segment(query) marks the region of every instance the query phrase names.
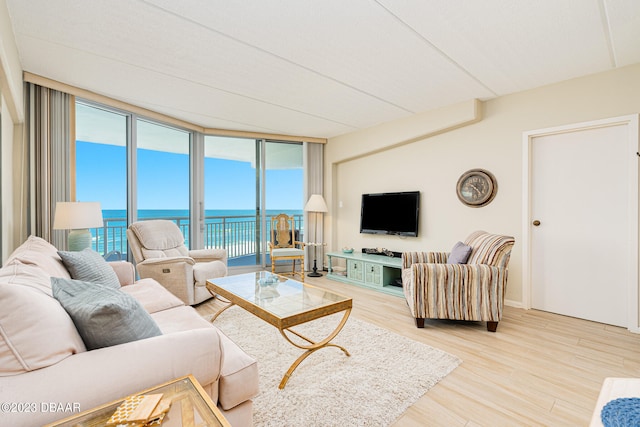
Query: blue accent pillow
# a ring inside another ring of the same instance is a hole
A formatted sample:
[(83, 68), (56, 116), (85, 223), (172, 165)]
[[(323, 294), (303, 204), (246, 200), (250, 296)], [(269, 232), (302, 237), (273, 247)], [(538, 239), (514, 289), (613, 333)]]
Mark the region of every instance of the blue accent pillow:
[(468, 260), (472, 250), (471, 246), (465, 245), (461, 242), (457, 242), (454, 246), (451, 252), (448, 257), (447, 262), (449, 264), (466, 264), (467, 260)]
[(111, 346), (161, 335), (161, 331), (153, 319), (138, 301), (131, 296), (119, 290), (106, 285), (63, 278), (51, 277), (53, 296), (57, 299), (71, 317), (88, 350)]
[(119, 289), (121, 285), (117, 276), (113, 269), (99, 253), (89, 248), (79, 251), (58, 251), (58, 255), (60, 256), (65, 266), (73, 279), (89, 282), (95, 282), (110, 286), (115, 289)]

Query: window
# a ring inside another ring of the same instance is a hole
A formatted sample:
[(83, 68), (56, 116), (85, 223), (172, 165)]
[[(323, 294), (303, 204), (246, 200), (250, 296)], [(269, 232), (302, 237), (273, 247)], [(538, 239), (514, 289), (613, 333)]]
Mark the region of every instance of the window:
[(76, 105), (75, 181), (75, 201), (96, 201), (101, 203), (104, 227), (92, 230), (93, 249), (104, 255), (109, 259), (119, 259), (126, 251), (127, 199), (127, 115), (78, 101)]
[[(199, 134), (108, 107), (77, 99), (76, 115), (75, 171), (71, 187), (77, 201), (98, 201), (102, 205), (104, 224), (102, 228), (92, 230), (93, 248), (110, 259), (127, 258), (126, 228), (130, 222), (158, 218), (169, 219), (177, 223), (185, 237), (185, 244), (191, 248), (223, 248), (227, 250), (229, 267), (266, 266), (269, 262), (266, 249), (270, 216), (285, 212), (296, 217), (297, 228), (303, 233), (303, 143), (224, 137)], [(190, 226), (197, 218), (199, 227)]]

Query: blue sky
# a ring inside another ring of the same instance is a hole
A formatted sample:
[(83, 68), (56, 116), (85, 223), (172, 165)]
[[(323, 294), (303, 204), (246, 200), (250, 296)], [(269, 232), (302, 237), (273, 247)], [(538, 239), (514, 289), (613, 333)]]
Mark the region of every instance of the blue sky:
[[(126, 209), (126, 147), (114, 145), (90, 143), (78, 141), (76, 145), (76, 201), (100, 201), (103, 209)], [(140, 149), (137, 153), (138, 159), (138, 209), (189, 209), (189, 164), (187, 155)], [(247, 162), (207, 158), (205, 162), (205, 209), (255, 209), (255, 169)], [(303, 169), (282, 169), (280, 170), (267, 170), (266, 176), (267, 186), (267, 209), (301, 210), (304, 204), (302, 187)]]

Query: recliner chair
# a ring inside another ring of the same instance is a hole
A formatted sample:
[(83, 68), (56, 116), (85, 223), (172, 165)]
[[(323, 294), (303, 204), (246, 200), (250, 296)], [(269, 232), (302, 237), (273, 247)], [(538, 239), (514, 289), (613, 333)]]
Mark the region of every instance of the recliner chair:
[(206, 279), (227, 276), (227, 253), (225, 249), (212, 249), (188, 250), (184, 243), (184, 237), (178, 226), (171, 220), (149, 220), (132, 223), (127, 230), (127, 239), (136, 263), (138, 273), (141, 278), (153, 278), (188, 305), (198, 304), (212, 297), (206, 287)]

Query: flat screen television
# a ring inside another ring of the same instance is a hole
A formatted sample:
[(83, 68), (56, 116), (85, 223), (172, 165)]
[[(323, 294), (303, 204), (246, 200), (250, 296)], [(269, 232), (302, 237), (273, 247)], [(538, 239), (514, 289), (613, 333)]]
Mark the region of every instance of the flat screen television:
[(418, 237), (418, 231), (420, 196), (420, 191), (411, 191), (409, 192), (401, 192), (366, 194), (362, 194), (361, 210), (360, 233), (408, 236)]

